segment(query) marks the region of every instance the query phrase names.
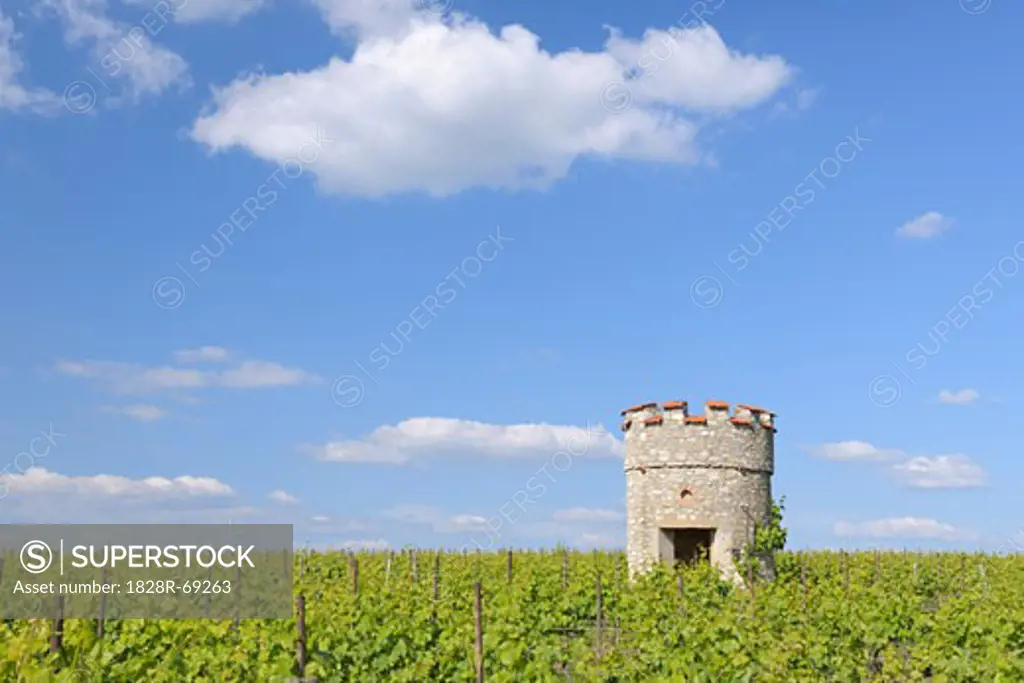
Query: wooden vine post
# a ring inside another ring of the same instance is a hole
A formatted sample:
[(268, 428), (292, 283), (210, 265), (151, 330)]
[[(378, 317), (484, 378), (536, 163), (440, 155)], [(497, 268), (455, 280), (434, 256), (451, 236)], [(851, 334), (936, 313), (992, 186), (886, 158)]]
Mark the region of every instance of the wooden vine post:
[(602, 597), (602, 589), (600, 572), (596, 576), (596, 636), (595, 643), (596, 657), (599, 662), (602, 658), (603, 654), (603, 620)]
[(433, 575), (433, 597), (436, 602), (439, 598), (439, 586), (440, 564), (441, 556), (439, 551), (435, 556), (434, 560)]
[[(100, 596), (99, 616), (97, 621), (96, 630), (97, 639), (102, 639), (104, 634), (104, 626), (106, 615), (106, 610), (107, 594), (103, 591)], [(103, 567), (101, 574), (101, 584), (106, 586), (107, 580), (107, 567)]]
[(802, 608), (805, 615), (807, 615), (808, 603), (807, 565), (804, 555), (801, 552), (800, 569), (800, 579), (802, 587)]
[(305, 678), (306, 658), (306, 637), (305, 602), (304, 595), (300, 593), (296, 599), (296, 615), (297, 635), (296, 654), (297, 674), (300, 679)]
[(51, 654), (56, 654), (60, 652), (62, 648), (64, 625), (64, 595), (56, 595), (56, 615), (52, 627), (49, 650)]
[(562, 587), (563, 591), (567, 590), (568, 586), (568, 550), (563, 548), (562, 580)]
[(475, 649), (475, 665), (476, 683), (484, 683), (485, 679), (484, 665), (483, 634), (482, 595), (482, 584), (478, 580), (474, 585)]

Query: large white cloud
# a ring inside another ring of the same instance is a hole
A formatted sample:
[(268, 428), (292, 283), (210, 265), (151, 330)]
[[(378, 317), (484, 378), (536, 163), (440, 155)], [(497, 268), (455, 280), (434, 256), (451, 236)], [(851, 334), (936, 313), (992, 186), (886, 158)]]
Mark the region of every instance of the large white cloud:
[[(792, 70), (781, 57), (740, 55), (730, 50), (710, 25), (670, 33), (653, 31), (637, 42), (613, 33), (602, 52), (571, 50), (553, 53), (541, 49), (539, 37), (520, 25), (507, 25), (495, 34), (482, 22), (461, 16), (442, 18), (398, 0), (373, 4), (358, 0), (316, 0), (333, 30), (353, 33), (360, 39), (348, 61), (338, 57), (311, 71), (273, 75), (253, 74), (215, 90), (211, 108), (193, 123), (192, 137), (215, 151), (240, 147), (263, 159), (279, 163), (295, 156), (318, 129), (332, 141), (310, 168), (327, 191), (370, 196), (416, 191), (444, 197), (470, 187), (507, 188), (544, 188), (565, 175), (573, 161), (584, 156), (694, 164), (702, 158), (695, 140), (699, 126), (686, 110), (696, 110), (704, 116), (730, 113), (765, 102), (791, 79)], [(657, 70), (629, 82), (635, 99), (627, 110), (613, 114), (600, 99), (610, 84), (627, 78), (641, 56), (669, 40), (676, 51)]]
[(328, 461), (402, 464), (431, 456), (458, 455), (491, 458), (549, 458), (561, 450), (573, 457), (620, 457), (623, 447), (622, 442), (600, 425), (584, 427), (541, 424), (497, 425), (459, 419), (426, 417), (406, 420), (398, 424), (379, 427), (363, 439), (335, 441), (304, 449), (319, 459)]

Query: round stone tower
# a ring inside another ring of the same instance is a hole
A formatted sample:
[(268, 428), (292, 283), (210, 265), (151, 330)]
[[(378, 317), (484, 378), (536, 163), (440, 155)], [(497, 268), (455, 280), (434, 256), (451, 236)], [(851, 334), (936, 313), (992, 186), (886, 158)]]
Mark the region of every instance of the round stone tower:
[(731, 416), (728, 402), (708, 401), (704, 415), (690, 415), (687, 402), (675, 401), (662, 404), (650, 403), (622, 410), (625, 439), (625, 469), (627, 489), (627, 551), (630, 575), (645, 571), (658, 561), (674, 562), (695, 560), (706, 548), (712, 561), (729, 579), (739, 580), (733, 561), (754, 538), (755, 527), (769, 523), (771, 511), (771, 479), (774, 469), (775, 414), (752, 406), (737, 405)]

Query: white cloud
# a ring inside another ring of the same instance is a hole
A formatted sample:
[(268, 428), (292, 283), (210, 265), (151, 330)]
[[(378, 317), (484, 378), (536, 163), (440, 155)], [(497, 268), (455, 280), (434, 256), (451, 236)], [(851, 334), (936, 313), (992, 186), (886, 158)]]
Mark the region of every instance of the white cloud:
[(611, 547), (624, 545), (622, 539), (604, 534), (587, 532), (579, 535), (576, 539), (576, 544), (585, 547)]
[(938, 399), (941, 403), (948, 404), (966, 404), (974, 401), (979, 398), (979, 394), (976, 390), (968, 388), (955, 392), (944, 389), (939, 392)]
[(894, 466), (893, 471), (905, 485), (916, 488), (969, 488), (983, 486), (987, 477), (984, 469), (965, 456), (958, 455), (921, 456), (915, 457)]
[(195, 389), (215, 387), (245, 389), (310, 384), (318, 381), (317, 377), (301, 369), (287, 367), (277, 363), (258, 360), (244, 361), (235, 367), (219, 371), (209, 371), (192, 368), (180, 368), (168, 366), (150, 367), (110, 361), (72, 360), (60, 360), (55, 363), (55, 370), (62, 374), (97, 381), (120, 393), (147, 393), (178, 389)]
[(326, 551), (338, 550), (345, 551), (375, 551), (386, 550), (390, 548), (390, 543), (383, 539), (366, 539), (364, 540), (348, 540), (336, 543), (329, 543), (321, 548)]
[(323, 515), (315, 515), (310, 518), (313, 523), (320, 524), (325, 524), (331, 521), (330, 517)]
[(487, 528), (487, 519), (481, 515), (463, 514), (451, 516), (447, 521), (448, 526), (454, 530), (460, 531), (463, 530), (482, 530)]
[(903, 456), (903, 451), (891, 449), (880, 449), (866, 441), (847, 441), (823, 444), (811, 450), (815, 455), (822, 458), (832, 460), (885, 460)]
[(897, 236), (907, 238), (927, 239), (938, 235), (950, 229), (954, 222), (951, 218), (946, 217), (936, 211), (930, 211), (902, 225), (896, 232)]
[(113, 475), (68, 476), (52, 472), (40, 467), (32, 467), (22, 474), (0, 474), (0, 484), (9, 489), (12, 495), (71, 494), (87, 497), (110, 498), (137, 498), (147, 500), (171, 498), (190, 498), (212, 496), (233, 496), (234, 492), (231, 487), (214, 478), (189, 476), (182, 476), (171, 479), (163, 477), (151, 477), (136, 479)]
[[(667, 31), (648, 29), (641, 40), (623, 38), (619, 31), (612, 29), (605, 51), (621, 65), (638, 65), (644, 74), (628, 84), (637, 100), (654, 105), (670, 105), (692, 110), (725, 113), (752, 107), (766, 101), (791, 79), (792, 69), (781, 56), (774, 55), (762, 56), (744, 55), (729, 48), (718, 33), (708, 25), (691, 29)], [(653, 63), (644, 56), (659, 58), (661, 62)]]
[(807, 110), (816, 102), (819, 93), (817, 89), (804, 88), (796, 91), (792, 101), (778, 101), (774, 106), (772, 111), (774, 115), (781, 115), (790, 114)]
[(312, 383), (317, 380), (313, 375), (297, 368), (290, 368), (273, 362), (259, 361), (246, 361), (236, 368), (224, 371), (215, 375), (217, 384), (224, 387), (235, 388), (256, 388), (280, 386), (289, 386)]
[(866, 442), (860, 441), (846, 441), (821, 445), (812, 450), (818, 457), (839, 461), (890, 461), (898, 458), (901, 461), (890, 466), (888, 470), (907, 486), (917, 488), (965, 488), (984, 485), (985, 471), (967, 457), (959, 454), (952, 455), (922, 456), (910, 457), (902, 451), (894, 449), (880, 449)]
[(282, 490), (274, 490), (268, 496), (268, 498), (275, 503), (287, 505), (293, 505), (300, 502), (298, 498)]
[(324, 20), (334, 33), (348, 37), (395, 36), (409, 30), (411, 21), (416, 17), (418, 7), (424, 7), (429, 0), (313, 0), (314, 4), (319, 8)]
[(135, 404), (137, 405), (119, 406), (109, 406), (103, 408), (104, 412), (120, 415), (142, 422), (152, 422), (160, 419), (168, 415), (168, 411), (157, 406), (146, 404)]
[(847, 537), (864, 537), (884, 539), (921, 539), (962, 540), (972, 538), (973, 534), (960, 530), (953, 526), (933, 519), (908, 517), (875, 520), (855, 523), (843, 521), (835, 523), (833, 530), (836, 535)]
[[(584, 156), (695, 165), (703, 158), (695, 140), (699, 127), (688, 111), (699, 113), (705, 119), (746, 109), (767, 101), (788, 82), (792, 70), (781, 57), (742, 55), (729, 49), (711, 26), (677, 32), (648, 31), (639, 42), (613, 33), (602, 51), (549, 53), (540, 47), (540, 38), (519, 24), (505, 26), (496, 34), (480, 21), (456, 15), (443, 19), (424, 11), (414, 12), (410, 0), (316, 0), (332, 28), (360, 38), (349, 60), (337, 56), (314, 70), (273, 75), (250, 74), (214, 91), (212, 106), (192, 124), (192, 138), (216, 152), (240, 147), (265, 160), (280, 163), (294, 156), (314, 131), (323, 130), (332, 141), (309, 167), (323, 190), (374, 197), (410, 191), (444, 197), (472, 187), (526, 189), (544, 189), (565, 176), (574, 161)], [(630, 83), (634, 100), (628, 109), (614, 115), (605, 109), (608, 84), (629, 79), (637, 55), (668, 39), (679, 54), (661, 64), (656, 72)]]
[(181, 364), (208, 363), (218, 363), (225, 362), (229, 359), (230, 355), (229, 351), (221, 347), (213, 346), (205, 346), (193, 349), (186, 349), (175, 351), (173, 354), (176, 361)]
[(815, 89), (802, 89), (797, 92), (796, 105), (798, 110), (805, 110), (811, 107), (817, 99), (819, 92)]
[(19, 78), (24, 70), (24, 64), (16, 51), (15, 45), (21, 36), (16, 32), (13, 20), (0, 11), (0, 110), (25, 110), (40, 113), (52, 113), (58, 110), (61, 101), (55, 94), (47, 90), (26, 87), (19, 82)]
[(426, 457), (446, 455), (467, 455), (498, 459), (549, 457), (562, 450), (572, 457), (621, 457), (623, 444), (601, 425), (586, 427), (541, 424), (497, 425), (466, 420), (443, 418), (413, 418), (392, 426), (379, 427), (362, 440), (336, 441), (318, 446), (308, 446), (304, 448), (320, 460), (343, 462), (364, 462), (388, 464), (403, 464)]
[(552, 520), (563, 522), (617, 522), (625, 519), (625, 514), (617, 510), (603, 509), (595, 509), (578, 507), (569, 509), (555, 511), (552, 515)]
[[(205, 21), (221, 21), (229, 23), (234, 23), (264, 7), (268, 4), (267, 0), (171, 0), (170, 4), (174, 10), (173, 18), (175, 22), (183, 24), (199, 23)], [(126, 0), (131, 4), (147, 6), (152, 4), (151, 0)]]
[[(99, 77), (105, 81), (124, 80), (129, 88), (124, 96), (130, 101), (138, 101), (142, 96), (159, 94), (173, 85), (184, 87), (191, 85), (187, 64), (181, 56), (166, 48), (153, 43), (152, 38), (159, 30), (151, 20), (148, 25), (127, 25), (107, 17), (108, 0), (41, 0), (41, 4), (56, 13), (63, 23), (65, 41), (70, 47), (89, 43), (92, 57), (99, 67)], [(111, 98), (110, 103), (116, 103), (119, 98)]]
[(437, 508), (429, 506), (416, 504), (404, 504), (390, 508), (382, 513), (385, 518), (405, 523), (431, 526), (433, 531), (440, 533), (455, 533), (467, 531), (479, 531), (487, 529), (487, 518), (478, 515), (468, 514), (447, 515)]

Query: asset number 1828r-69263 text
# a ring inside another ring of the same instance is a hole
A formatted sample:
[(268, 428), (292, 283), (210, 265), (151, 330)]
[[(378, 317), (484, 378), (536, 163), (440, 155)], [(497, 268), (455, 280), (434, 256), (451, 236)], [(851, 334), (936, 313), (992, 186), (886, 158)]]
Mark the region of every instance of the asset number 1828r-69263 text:
[(128, 594), (174, 594), (178, 593), (191, 594), (226, 594), (231, 592), (231, 582), (227, 580), (216, 581), (206, 580), (192, 580), (179, 583), (174, 580), (137, 580), (126, 583)]

